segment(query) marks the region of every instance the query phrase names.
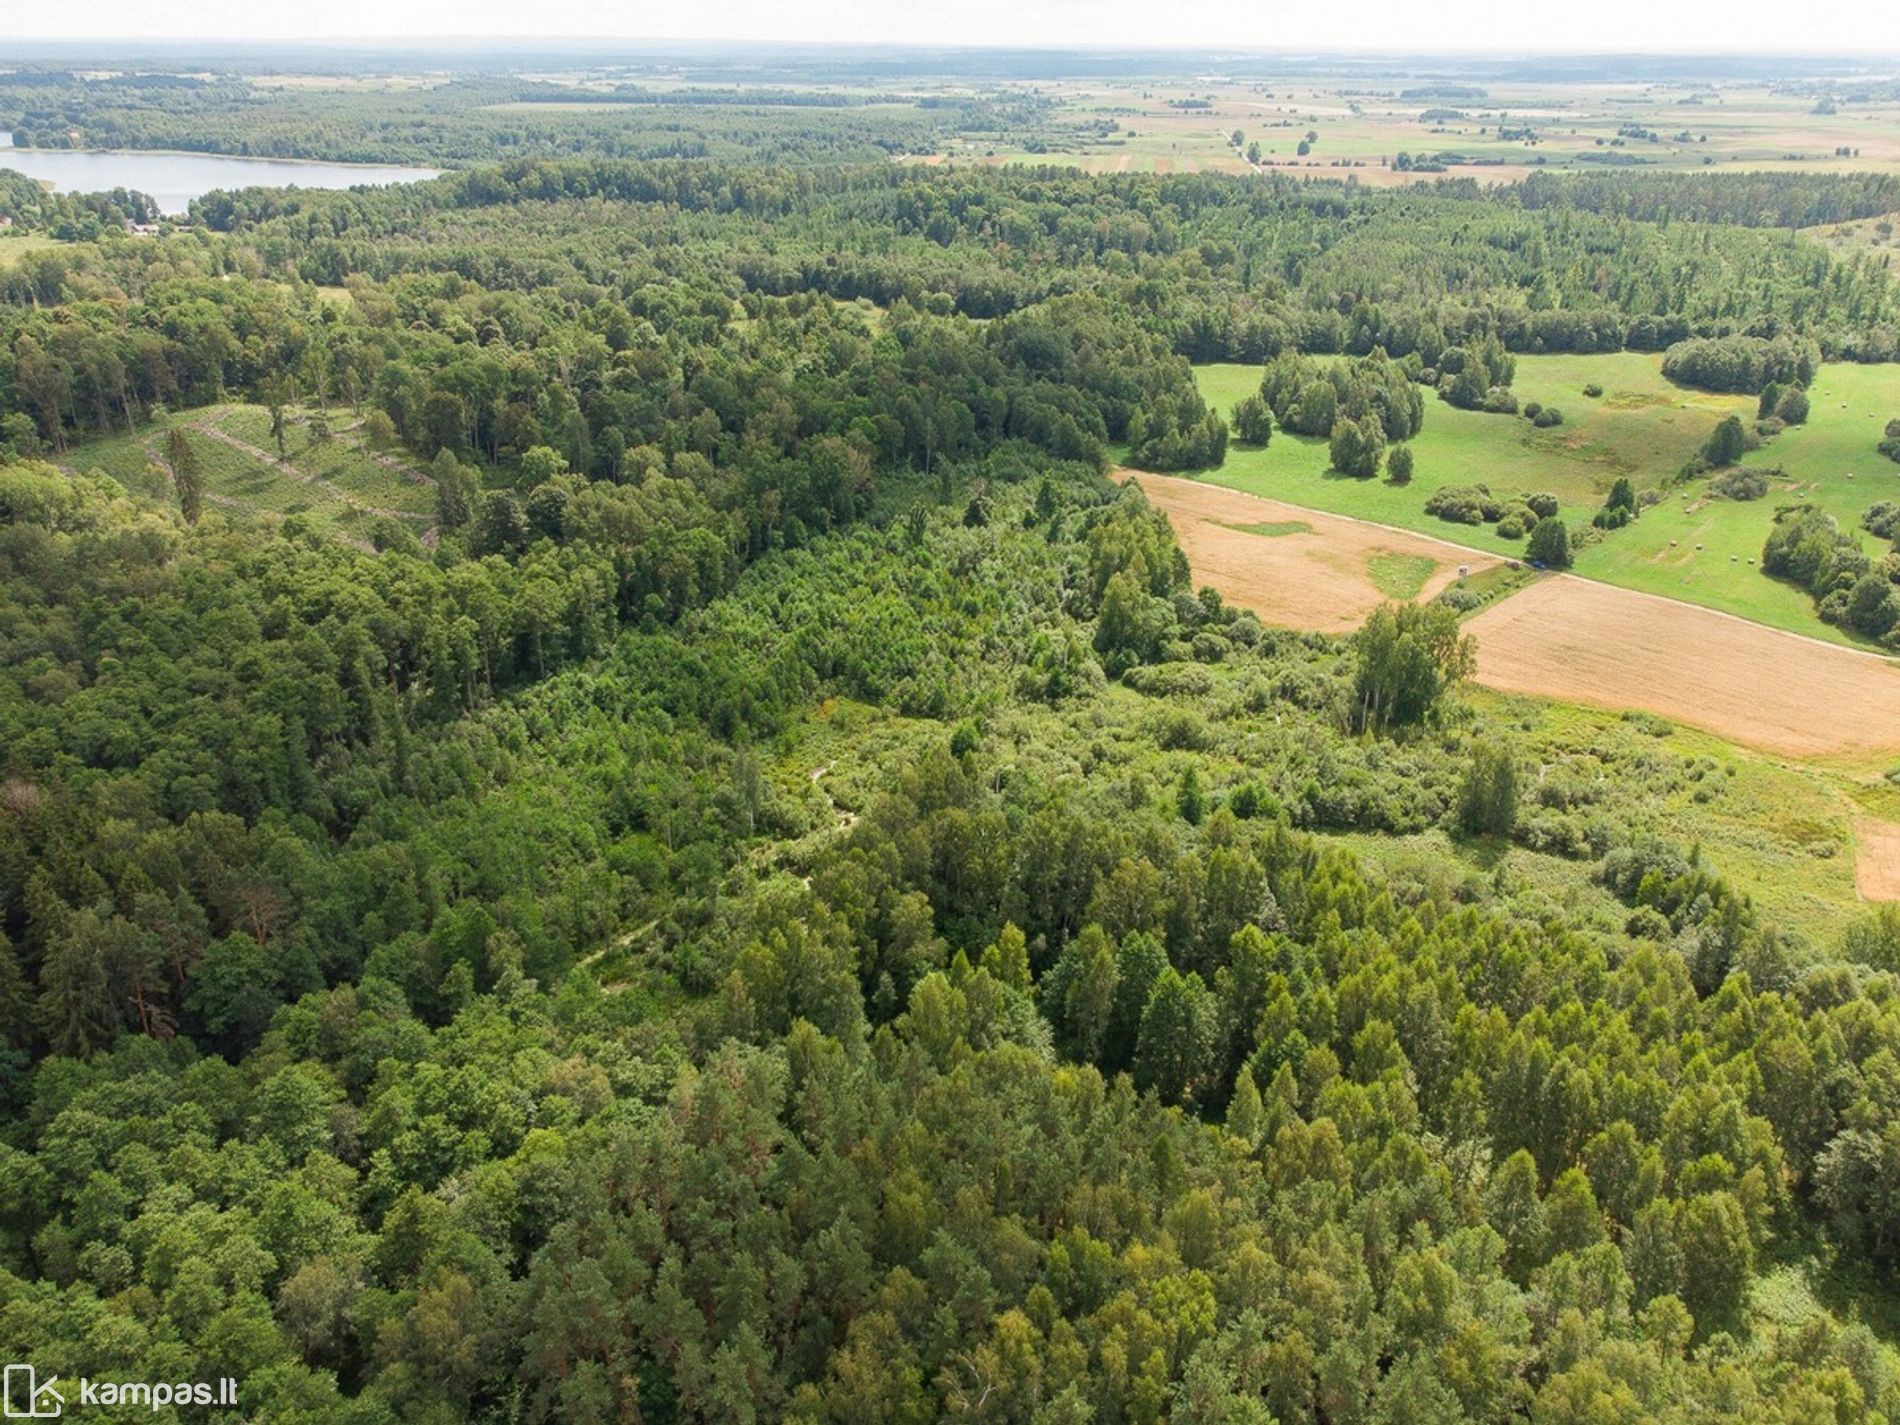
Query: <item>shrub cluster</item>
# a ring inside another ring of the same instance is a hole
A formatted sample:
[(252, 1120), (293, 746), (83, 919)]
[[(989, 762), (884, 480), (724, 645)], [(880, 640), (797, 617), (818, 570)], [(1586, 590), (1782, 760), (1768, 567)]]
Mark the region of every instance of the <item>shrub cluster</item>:
[[(1817, 612), (1823, 620), (1876, 639), (1888, 636), (1900, 619), (1900, 603), (1896, 603), (1893, 575), (1900, 570), (1900, 561), (1891, 554), (1877, 564), (1860, 547), (1854, 536), (1841, 530), (1832, 516), (1805, 504), (1782, 511), (1765, 544), (1762, 557), (1763, 572), (1791, 581), (1808, 591), (1817, 602)], [(1878, 505), (1867, 514), (1882, 520)]]
[(1662, 369), (1666, 380), (1718, 392), (1759, 394), (1770, 384), (1809, 386), (1821, 359), (1816, 344), (1787, 337), (1763, 338), (1740, 335), (1715, 338), (1692, 338), (1676, 342), (1666, 350)]

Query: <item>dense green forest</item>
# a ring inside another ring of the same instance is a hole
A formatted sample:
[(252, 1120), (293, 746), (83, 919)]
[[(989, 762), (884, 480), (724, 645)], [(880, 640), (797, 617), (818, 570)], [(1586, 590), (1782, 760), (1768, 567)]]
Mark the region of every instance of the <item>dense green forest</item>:
[(47, 67), (0, 74), (0, 126), (20, 147), (161, 149), (250, 156), (368, 162), (463, 163), (507, 157), (703, 158), (811, 163), (868, 162), (906, 153), (933, 151), (948, 136), (1039, 132), (1047, 123), (1046, 104), (1018, 89), (954, 95), (791, 88), (774, 90), (629, 82), (603, 89), (471, 74), (442, 83), (375, 88), (269, 85), (230, 75), (213, 80), (171, 75), (129, 75), (102, 81)]
[[(736, 532), (629, 618), (611, 613), (642, 552), (718, 525), (718, 512), (669, 475), (576, 495), (568, 528), (507, 556), (369, 554), (181, 518), (31, 462), (6, 469), (8, 1188), (4, 1330), (32, 1359), (125, 1373), (238, 1372), (267, 1418), (931, 1418), (1511, 1418), (1866, 1418), (1891, 1392), (1890, 1364), (1863, 1326), (1739, 1344), (1739, 1312), (1758, 1265), (1812, 1230), (1879, 1263), (1900, 1249), (1892, 1201), (1895, 930), (1878, 921), (1837, 960), (1770, 924), (1696, 855), (1539, 789), (1541, 836), (1569, 817), (1628, 918), (1578, 922), (1508, 886), (1394, 883), (1310, 837), (1324, 826), (1414, 828), (1453, 815), (1500, 729), (1457, 716), (1392, 742), (1345, 733), (1379, 650), (1274, 634), (1189, 589), (1165, 525), (1081, 467), (1021, 478), (1006, 452), (878, 518), (735, 568)], [(811, 719), (860, 724), (849, 809), (817, 778), (769, 775)], [(1661, 768), (1601, 764), (1633, 789)]]
[[(0, 273), (0, 1345), (62, 1376), (240, 1377), (245, 1418), (287, 1421), (1011, 1420), (1028, 1422), (1875, 1421), (1900, 1408), (1892, 1278), (1900, 1256), (1900, 916), (1872, 913), (1839, 938), (1779, 920), (1657, 811), (1662, 797), (1719, 798), (1725, 772), (1638, 725), (1534, 761), (1508, 711), (1464, 696), (1472, 648), (1445, 604), (1387, 607), (1345, 640), (1273, 630), (1193, 584), (1168, 522), (1106, 473), (1127, 447), (1154, 469), (1215, 463), (1229, 430), (1196, 390), (1190, 360), (1261, 362), (1272, 420), (1297, 432), (1321, 407), (1398, 442), (1434, 413), (1510, 387), (1513, 352), (1667, 350), (1684, 380), (1754, 392), (1828, 359), (1892, 360), (1900, 305), (1887, 269), (1782, 232), (1788, 214), (1895, 204), (1877, 181), (1805, 177), (1371, 190), (1283, 179), (536, 157), (382, 191), (212, 193), (179, 233), (121, 234), (140, 204), (0, 188), (18, 227), (88, 241), (27, 246)], [(206, 496), (196, 448), (165, 418), (239, 396), (320, 439), (342, 432), (429, 478), (435, 520), (359, 544)], [(1586, 867), (1582, 899), (1443, 855), (1394, 868), (1348, 841), (1437, 831)], [(1784, 1268), (1826, 1283), (1813, 1312), (1777, 1318), (1758, 1301)], [(101, 472), (94, 442), (143, 439), (148, 480)], [(197, 111), (132, 90), (86, 122)], [(402, 127), (377, 158), (441, 152)]]
[[(919, 328), (977, 347), (1036, 390), (1006, 411), (933, 386), (996, 378), (917, 351), (921, 385), (877, 433), (882, 454), (960, 455), (987, 423), (1076, 458), (1123, 439), (1138, 404), (1147, 430), (1188, 431), (1152, 462), (1164, 469), (1217, 464), (1217, 433), (1172, 353), (1193, 360), (1265, 360), (1284, 352), (1386, 354), (1434, 369), (1448, 350), (1488, 340), (1515, 351), (1661, 350), (1691, 338), (1800, 335), (1826, 357), (1888, 361), (1900, 350), (1900, 299), (1886, 269), (1865, 256), (1842, 264), (1808, 241), (1763, 229), (1638, 222), (1579, 208), (1531, 208), (1461, 183), (1383, 194), (1281, 180), (1087, 179), (1051, 172), (775, 169), (575, 162), (483, 168), (420, 185), (349, 193), (216, 193), (196, 202), (193, 237), (163, 244), (134, 240), (31, 252), (0, 272), (0, 373), (7, 405), (32, 417), (46, 446), (135, 421), (153, 403), (196, 405), (287, 372), (315, 397), (374, 393), (404, 439), (429, 456), (445, 445), (495, 461), (547, 444), (585, 474), (614, 475), (625, 448), (667, 443), (654, 370), (688, 349), (721, 353), (686, 402), (742, 445), (736, 376), (756, 335), (729, 320), (826, 298), (943, 317), (1012, 318), (979, 338), (967, 324)], [(352, 286), (353, 303), (296, 306), (296, 291), (233, 276)], [(47, 230), (72, 219), (66, 198), (31, 208), (12, 190), (16, 222)]]

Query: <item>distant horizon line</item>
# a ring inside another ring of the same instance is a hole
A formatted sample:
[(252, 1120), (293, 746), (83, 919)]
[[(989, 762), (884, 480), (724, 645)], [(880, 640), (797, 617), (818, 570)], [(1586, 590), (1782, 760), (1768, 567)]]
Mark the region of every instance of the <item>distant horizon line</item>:
[(1253, 46), (1241, 44), (1175, 44), (1107, 41), (1091, 44), (960, 40), (788, 39), (765, 35), (713, 37), (646, 36), (609, 34), (539, 35), (487, 33), (456, 35), (308, 35), (277, 37), (226, 35), (62, 35), (16, 36), (0, 43), (0, 63), (15, 49), (38, 46), (94, 47), (101, 52), (145, 45), (436, 50), (496, 47), (550, 51), (620, 46), (716, 51), (762, 46), (803, 51), (1087, 55), (1194, 57), (1269, 57), (1283, 60), (1312, 59), (1558, 59), (1567, 60), (1668, 59), (1826, 61), (1874, 66), (1900, 62), (1900, 50), (1791, 50), (1781, 47), (1629, 47), (1473, 45), (1383, 47), (1340, 45)]

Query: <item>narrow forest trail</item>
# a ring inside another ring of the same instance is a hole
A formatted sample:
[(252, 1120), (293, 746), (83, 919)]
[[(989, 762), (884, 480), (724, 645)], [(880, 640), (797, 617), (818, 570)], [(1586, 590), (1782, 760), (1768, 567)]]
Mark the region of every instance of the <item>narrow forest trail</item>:
[[(363, 456), (407, 481), (425, 488), (434, 489), (437, 482), (428, 474), (414, 465), (386, 452), (372, 448), (365, 439), (359, 438), (356, 449)], [(350, 434), (360, 432), (365, 424), (364, 419), (360, 417), (339, 429), (338, 434)], [(307, 424), (307, 418), (297, 423)]]

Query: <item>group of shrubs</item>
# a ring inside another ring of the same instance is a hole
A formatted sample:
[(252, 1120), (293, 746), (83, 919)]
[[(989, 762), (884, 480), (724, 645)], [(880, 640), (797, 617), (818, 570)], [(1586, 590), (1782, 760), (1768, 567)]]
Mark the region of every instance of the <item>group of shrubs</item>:
[(1810, 384), (1821, 360), (1816, 343), (1785, 337), (1766, 338), (1738, 335), (1714, 338), (1693, 338), (1677, 342), (1667, 348), (1662, 365), (1663, 376), (1672, 382), (1717, 392), (1759, 394), (1771, 385), (1805, 387)]
[(1425, 511), (1449, 522), (1471, 525), (1516, 521), (1519, 526), (1515, 534), (1499, 532), (1508, 538), (1521, 537), (1525, 530), (1539, 518), (1554, 516), (1559, 508), (1556, 496), (1545, 493), (1496, 497), (1484, 483), (1467, 486), (1447, 485), (1433, 492), (1426, 501)]
[(1424, 511), (1448, 522), (1473, 526), (1494, 522), (1499, 537), (1512, 540), (1529, 537), (1525, 558), (1551, 567), (1564, 568), (1570, 564), (1569, 534), (1559, 515), (1559, 501), (1549, 493), (1497, 496), (1484, 483), (1467, 486), (1454, 485), (1441, 487), (1427, 498)]
[[(1294, 352), (1285, 352), (1267, 365), (1258, 393), (1244, 398), (1233, 410), (1233, 429), (1238, 440), (1257, 447), (1268, 444), (1275, 425), (1299, 435), (1328, 438), (1331, 465), (1342, 473), (1361, 478), (1374, 478), (1384, 463), (1388, 446), (1411, 439), (1422, 427), (1425, 403), (1418, 388), (1420, 367), (1416, 355), (1408, 362), (1395, 362), (1377, 349), (1368, 355), (1348, 361), (1322, 363)], [(1400, 484), (1411, 479), (1411, 454), (1401, 446), (1393, 452), (1392, 476)]]
[(1229, 430), (1216, 411), (1206, 407), (1200, 395), (1190, 387), (1176, 392), (1159, 394), (1150, 403), (1130, 416), (1126, 433), (1131, 459), (1142, 468), (1161, 471), (1203, 469), (1219, 466), (1225, 458)]
[(1258, 397), (1282, 428), (1307, 436), (1332, 436), (1338, 422), (1376, 420), (1385, 441), (1397, 442), (1412, 438), (1423, 426), (1424, 402), (1408, 364), (1391, 360), (1381, 348), (1366, 356), (1343, 361), (1322, 362), (1288, 351), (1266, 365)]
[[(1817, 612), (1823, 621), (1878, 639), (1888, 638), (1900, 621), (1900, 600), (1896, 600), (1895, 579), (1900, 573), (1900, 555), (1890, 553), (1877, 561), (1867, 554), (1852, 534), (1841, 530), (1833, 517), (1805, 503), (1781, 510), (1765, 544), (1761, 567), (1765, 573), (1788, 580), (1807, 590), (1817, 602)], [(1870, 529), (1881, 524), (1891, 531), (1900, 517), (1900, 510), (1886, 504), (1873, 506), (1862, 518)]]
[(1861, 523), (1864, 528), (1877, 537), (1892, 540), (1900, 535), (1900, 505), (1890, 501), (1882, 501), (1876, 503), (1863, 512)]
[(1627, 477), (1619, 477), (1613, 484), (1604, 504), (1593, 517), (1592, 523), (1598, 530), (1618, 530), (1637, 517), (1639, 510), (1639, 497), (1631, 480)]
[(1891, 460), (1900, 462), (1900, 417), (1887, 422), (1883, 433), (1884, 437), (1878, 445), (1879, 452)]
[[(1405, 484), (1412, 478), (1412, 455), (1400, 444), (1420, 432), (1424, 415), (1423, 387), (1431, 387), (1440, 399), (1457, 408), (1515, 415), (1521, 411), (1510, 386), (1515, 374), (1515, 359), (1496, 336), (1486, 336), (1440, 352), (1437, 366), (1426, 366), (1416, 351), (1394, 361), (1381, 347), (1351, 360), (1322, 362), (1288, 349), (1267, 364), (1258, 393), (1243, 398), (1232, 410), (1232, 434), (1244, 444), (1262, 448), (1270, 443), (1275, 427), (1303, 436), (1328, 438), (1332, 469), (1358, 478), (1373, 478), (1385, 464), (1394, 483)], [(1531, 401), (1521, 413), (1542, 429), (1562, 424), (1562, 411)]]
[(1734, 466), (1713, 478), (1708, 487), (1711, 495), (1735, 501), (1746, 502), (1764, 498), (1769, 486), (1769, 472)]
[(1764, 436), (1771, 436), (1787, 426), (1805, 424), (1810, 412), (1810, 400), (1805, 388), (1799, 384), (1787, 384), (1771, 381), (1761, 391), (1758, 402), (1757, 417), (1757, 431)]
[(1435, 387), (1440, 398), (1456, 408), (1514, 415), (1518, 412), (1517, 400), (1510, 390), (1515, 374), (1515, 359), (1494, 334), (1441, 352), (1437, 368), (1421, 368), (1418, 378), (1421, 383)]

